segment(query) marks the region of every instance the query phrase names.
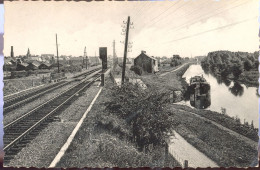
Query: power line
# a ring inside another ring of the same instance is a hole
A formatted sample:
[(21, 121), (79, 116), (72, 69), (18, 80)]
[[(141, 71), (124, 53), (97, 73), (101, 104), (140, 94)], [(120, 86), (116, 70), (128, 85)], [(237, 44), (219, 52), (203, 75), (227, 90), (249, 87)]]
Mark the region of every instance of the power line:
[[(208, 30), (201, 32), (191, 35), (176, 39), (162, 43), (163, 44), (167, 44), (178, 41), (194, 37), (210, 32), (222, 29), (236, 25), (246, 22), (253, 19), (257, 18), (258, 17), (256, 16), (254, 17), (240, 21), (236, 22), (223, 26)], [(148, 47), (150, 46), (145, 46)]]
[[(145, 7), (151, 6), (152, 2), (153, 1), (149, 1), (149, 3), (146, 1), (140, 1), (145, 4), (142, 6), (141, 7), (138, 11), (137, 13), (136, 11), (136, 15), (134, 17), (139, 16), (140, 16), (140, 15)], [(136, 18), (138, 19), (140, 17)]]
[[(150, 25), (149, 24), (145, 27), (150, 26), (150, 27), (153, 26), (155, 24), (164, 20), (170, 16), (172, 16), (174, 14), (180, 9), (186, 5), (184, 1), (184, 3), (178, 7), (176, 7), (178, 8), (173, 11), (175, 12), (173, 12), (169, 15), (168, 16), (163, 18), (163, 19), (155, 21), (155, 22)], [(178, 2), (180, 2), (179, 0)]]
[[(189, 24), (193, 24), (198, 22), (203, 19), (206, 19), (219, 14), (224, 12), (224, 11), (233, 9), (237, 7), (245, 4), (248, 3), (248, 2), (244, 3), (243, 3), (232, 7), (224, 10), (216, 14), (211, 15), (207, 17), (201, 18), (198, 19), (200, 20), (195, 20), (193, 19), (191, 20), (195, 22), (189, 23), (188, 21), (186, 25), (184, 24), (178, 27), (177, 26), (175, 30), (178, 29), (179, 31), (181, 27), (185, 27)], [(171, 30), (167, 32), (164, 34), (170, 33), (168, 32), (173, 31)]]
[[(181, 1), (179, 1), (175, 3), (161, 13), (149, 21), (150, 22), (151, 22), (157, 18), (162, 15), (170, 9), (179, 3)], [(147, 24), (147, 23), (146, 22), (146, 24)]]
[[(240, 4), (236, 6), (226, 9), (223, 11), (222, 11), (219, 13), (212, 15), (210, 15), (209, 17), (205, 17), (202, 19), (206, 19), (212, 16), (217, 15), (227, 10), (229, 10), (237, 7), (246, 3), (241, 3), (243, 4)], [(190, 25), (192, 23), (193, 24), (197, 22), (196, 19), (195, 22), (194, 20), (195, 19), (197, 18), (195, 18), (188, 21), (188, 22), (183, 24), (180, 26), (178, 27), (182, 27), (182, 26), (186, 27), (186, 25)], [(162, 20), (158, 20), (149, 26), (151, 26), (152, 26), (157, 23), (162, 21), (163, 19), (164, 20), (173, 14), (173, 12), (171, 15), (167, 15), (169, 16), (162, 19)], [(181, 17), (185, 17), (190, 15), (194, 13), (194, 12), (198, 10), (193, 10), (192, 12), (186, 15), (181, 16)], [(184, 4), (185, 6), (185, 3), (177, 9), (176, 10), (177, 10), (183, 7)], [(222, 7), (218, 9), (217, 10), (217, 11), (223, 9)], [(200, 11), (203, 7), (206, 7), (206, 5), (204, 5), (201, 9), (200, 7)], [(234, 1), (232, 3), (236, 2), (238, 1)], [(144, 26), (146, 27), (150, 25), (148, 25)], [(200, 18), (203, 16), (199, 16)], [(210, 3), (209, 0), (208, 3)], [(248, 3), (248, 2), (249, 1), (245, 2)], [(193, 23), (192, 21), (194, 21), (194, 22)], [(177, 11), (173, 11), (175, 12)], [(194, 15), (196, 15), (195, 13)], [(198, 13), (199, 15), (199, 12)]]
[[(175, 27), (170, 28), (172, 30), (170, 30), (166, 33), (172, 32), (170, 31), (176, 30), (177, 31), (189, 25), (195, 24), (196, 23), (202, 20), (207, 19), (220, 14), (228, 10), (230, 10), (245, 4), (249, 2), (250, 1), (246, 1), (246, 2), (232, 7), (230, 8), (225, 9), (221, 11), (218, 13), (216, 13), (212, 15), (206, 16), (208, 17), (202, 17), (201, 19), (201, 17), (197, 20), (192, 19), (185, 23), (179, 26), (174, 28)], [(221, 8), (217, 9), (220, 10), (221, 10)], [(235, 0), (234, 2), (236, 2)]]

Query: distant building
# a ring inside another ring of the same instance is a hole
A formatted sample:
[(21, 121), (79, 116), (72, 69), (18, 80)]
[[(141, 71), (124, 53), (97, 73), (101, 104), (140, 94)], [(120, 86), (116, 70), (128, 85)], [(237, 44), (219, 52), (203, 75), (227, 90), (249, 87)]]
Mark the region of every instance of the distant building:
[(47, 63), (42, 63), (39, 65), (39, 69), (50, 69), (51, 68), (51, 64)]
[(41, 56), (42, 62), (46, 62), (51, 63), (54, 57), (55, 57), (54, 54), (41, 54)]
[(35, 70), (39, 69), (40, 63), (41, 62), (35, 61), (28, 63), (27, 69), (28, 68), (30, 70)]
[(30, 51), (29, 48), (28, 48), (26, 56), (27, 59), (31, 57)]
[(17, 65), (16, 70), (19, 71), (29, 70), (28, 66), (30, 65), (27, 63), (17, 63)]
[(159, 71), (158, 68), (158, 62), (156, 58), (152, 57), (147, 55), (145, 51), (142, 51), (141, 54), (134, 59), (134, 66), (138, 66), (142, 68), (144, 72), (145, 71), (149, 73), (154, 73)]
[(4, 61), (3, 71), (15, 71), (16, 69), (16, 60), (10, 57), (6, 57), (5, 56)]

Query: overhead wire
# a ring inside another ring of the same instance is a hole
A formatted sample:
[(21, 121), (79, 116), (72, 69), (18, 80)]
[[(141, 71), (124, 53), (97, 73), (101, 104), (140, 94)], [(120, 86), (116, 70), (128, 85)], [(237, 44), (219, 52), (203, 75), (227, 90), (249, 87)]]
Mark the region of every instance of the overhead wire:
[[(161, 43), (163, 44), (166, 44), (182, 40), (194, 37), (210, 32), (226, 28), (236, 25), (252, 20), (258, 17), (259, 16), (255, 16), (255, 17), (250, 18), (240, 21), (236, 22), (223, 26), (211, 29), (201, 32), (191, 35), (176, 39), (165, 42)], [(150, 46), (145, 46), (148, 47)]]
[[(203, 19), (205, 19), (209, 18), (213, 16), (220, 15), (218, 14), (222, 13), (227, 10), (234, 9), (236, 7), (240, 6), (244, 4), (245, 4), (247, 3), (244, 3), (237, 5), (230, 8), (224, 10), (216, 14), (211, 15), (208, 17), (204, 17)], [(194, 21), (194, 19), (191, 19), (195, 22), (192, 23), (196, 23), (201, 20), (201, 18), (198, 19), (200, 20), (196, 20)], [(185, 27), (187, 25), (182, 25), (178, 27), (175, 28), (177, 28)], [(168, 32), (164, 33), (166, 34), (170, 32), (169, 30)], [(220, 9), (219, 7), (218, 11)], [(189, 24), (189, 22), (186, 23)], [(178, 30), (180, 30), (179, 28)]]
[[(217, 13), (215, 13), (212, 15), (211, 15), (204, 17), (202, 16), (196, 20), (192, 19), (185, 23), (179, 26), (174, 28), (175, 27), (169, 28), (172, 29), (167, 32), (168, 34), (171, 31), (177, 31), (183, 28), (194, 24), (202, 20), (208, 19), (212, 17), (220, 14), (228, 10), (230, 10), (240, 6), (248, 3), (249, 1), (244, 2), (246, 3), (239, 4), (230, 8), (225, 9)], [(216, 10), (218, 11), (222, 9), (223, 8), (219, 8), (219, 9)], [(236, 2), (238, 1), (234, 1), (232, 2)]]

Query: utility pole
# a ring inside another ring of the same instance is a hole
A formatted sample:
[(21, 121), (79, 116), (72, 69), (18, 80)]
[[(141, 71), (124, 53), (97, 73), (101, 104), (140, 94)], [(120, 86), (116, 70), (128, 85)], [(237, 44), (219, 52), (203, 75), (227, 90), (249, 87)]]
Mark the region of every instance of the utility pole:
[(115, 39), (113, 42), (113, 67), (114, 69), (116, 64), (116, 60), (115, 47)]
[[(86, 46), (85, 45), (84, 52), (84, 56), (86, 59), (86, 69), (88, 69), (88, 59), (86, 50)], [(84, 58), (83, 57), (83, 59), (84, 59)]]
[(121, 82), (122, 86), (124, 83), (125, 73), (126, 61), (127, 55), (128, 49), (127, 51), (128, 44), (128, 40), (129, 28), (130, 20), (130, 16), (128, 16), (127, 23), (126, 33), (125, 40), (124, 54), (123, 63), (122, 78)]
[(57, 33), (56, 36), (56, 44), (57, 54), (57, 58), (58, 70), (58, 74), (60, 72), (59, 67), (59, 61), (58, 50), (58, 46), (57, 37)]

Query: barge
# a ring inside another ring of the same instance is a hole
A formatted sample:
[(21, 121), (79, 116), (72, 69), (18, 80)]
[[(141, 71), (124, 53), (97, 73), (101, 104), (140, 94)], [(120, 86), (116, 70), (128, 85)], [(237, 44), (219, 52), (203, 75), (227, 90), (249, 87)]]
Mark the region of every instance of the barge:
[(195, 76), (190, 79), (189, 91), (190, 89), (190, 102), (191, 106), (192, 106), (199, 109), (204, 109), (208, 108), (211, 104), (210, 89), (210, 85), (203, 76)]

